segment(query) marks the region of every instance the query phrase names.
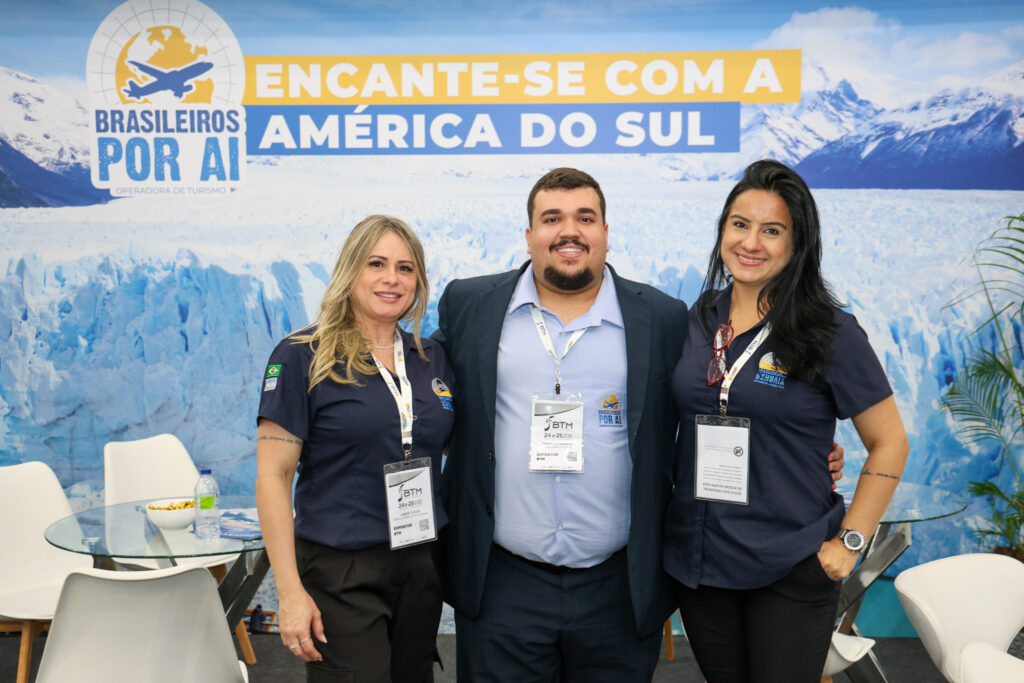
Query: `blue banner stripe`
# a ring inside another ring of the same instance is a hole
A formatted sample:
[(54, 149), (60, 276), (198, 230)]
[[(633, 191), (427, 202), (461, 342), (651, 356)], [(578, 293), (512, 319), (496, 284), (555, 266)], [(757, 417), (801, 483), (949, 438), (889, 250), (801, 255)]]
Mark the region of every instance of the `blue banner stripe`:
[(580, 153), (722, 153), (739, 151), (740, 105), (735, 102), (721, 103), (652, 103), (509, 105), (398, 105), (365, 107), (308, 105), (246, 106), (247, 151), (248, 155), (400, 154), (525, 154)]

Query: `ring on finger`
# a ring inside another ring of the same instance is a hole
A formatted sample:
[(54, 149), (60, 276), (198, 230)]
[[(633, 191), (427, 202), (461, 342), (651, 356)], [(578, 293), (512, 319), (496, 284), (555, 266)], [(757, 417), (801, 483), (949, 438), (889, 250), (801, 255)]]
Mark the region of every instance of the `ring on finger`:
[(301, 645), (301, 643), (296, 644), (288, 647), (288, 648), (293, 650), (299, 648)]
[(310, 640), (310, 639), (311, 638), (307, 637), (298, 642), (298, 646), (300, 646), (306, 642)]

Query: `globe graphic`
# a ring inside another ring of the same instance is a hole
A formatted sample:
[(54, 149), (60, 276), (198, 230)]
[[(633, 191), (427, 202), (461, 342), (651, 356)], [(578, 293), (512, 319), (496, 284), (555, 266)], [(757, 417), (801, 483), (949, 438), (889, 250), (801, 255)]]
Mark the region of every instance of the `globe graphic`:
[(136, 65), (144, 64), (166, 72), (172, 72), (201, 61), (210, 53), (206, 47), (189, 42), (179, 27), (171, 26), (155, 26), (135, 34), (124, 46), (118, 58), (115, 74), (118, 92), (123, 104), (141, 102), (163, 106), (171, 106), (181, 103), (211, 103), (213, 84), (212, 78), (198, 77), (183, 85), (188, 91), (179, 96), (170, 90), (162, 90), (135, 97), (130, 96), (130, 84), (133, 80), (142, 91), (146, 85), (155, 83), (159, 80)]
[(245, 67), (241, 51), (233, 33), (220, 16), (201, 2), (174, 0), (129, 0), (113, 10), (100, 25), (91, 42), (87, 60), (87, 81), (93, 103), (97, 107), (134, 106), (173, 107), (183, 105), (240, 106), (244, 93)]

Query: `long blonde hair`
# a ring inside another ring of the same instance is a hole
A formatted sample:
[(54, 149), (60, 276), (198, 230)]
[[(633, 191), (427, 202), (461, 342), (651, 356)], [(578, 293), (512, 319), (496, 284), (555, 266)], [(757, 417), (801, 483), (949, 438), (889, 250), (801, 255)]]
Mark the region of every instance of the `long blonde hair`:
[[(367, 341), (356, 326), (352, 295), (354, 287), (361, 276), (374, 247), (386, 232), (393, 232), (403, 240), (412, 255), (417, 283), (413, 304), (403, 313), (402, 320), (413, 322), (413, 334), (418, 355), (425, 361), (429, 362), (423, 349), (420, 335), (422, 320), (426, 310), (429, 291), (423, 248), (418, 238), (408, 225), (399, 219), (382, 215), (370, 215), (355, 226), (342, 247), (321, 304), (321, 310), (314, 327), (291, 334), (292, 343), (308, 343), (313, 352), (309, 373), (309, 391), (327, 378), (339, 383), (360, 385), (355, 374), (371, 375), (379, 372), (372, 360)], [(345, 362), (344, 375), (338, 373), (334, 367), (340, 362)]]

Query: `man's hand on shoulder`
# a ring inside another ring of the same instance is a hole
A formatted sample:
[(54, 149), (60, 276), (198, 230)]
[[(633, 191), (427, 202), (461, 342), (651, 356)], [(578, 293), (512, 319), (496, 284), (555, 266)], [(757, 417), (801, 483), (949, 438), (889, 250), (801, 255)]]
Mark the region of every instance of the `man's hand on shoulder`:
[(831, 476), (833, 480), (832, 489), (835, 490), (836, 486), (835, 482), (841, 479), (843, 475), (842, 470), (844, 466), (844, 450), (842, 446), (833, 441), (833, 449), (828, 456), (828, 463)]

